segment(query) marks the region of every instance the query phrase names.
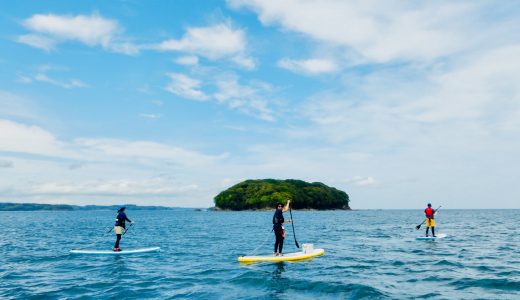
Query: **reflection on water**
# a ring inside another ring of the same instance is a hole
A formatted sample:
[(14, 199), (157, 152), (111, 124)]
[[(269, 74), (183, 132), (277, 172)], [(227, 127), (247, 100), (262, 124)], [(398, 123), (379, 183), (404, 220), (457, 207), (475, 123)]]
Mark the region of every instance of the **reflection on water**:
[(274, 269), (272, 272), (271, 281), (270, 285), (272, 286), (270, 295), (275, 299), (284, 298), (286, 290), (289, 286), (289, 281), (282, 276), (285, 271), (286, 263), (284, 262), (278, 262), (273, 264)]

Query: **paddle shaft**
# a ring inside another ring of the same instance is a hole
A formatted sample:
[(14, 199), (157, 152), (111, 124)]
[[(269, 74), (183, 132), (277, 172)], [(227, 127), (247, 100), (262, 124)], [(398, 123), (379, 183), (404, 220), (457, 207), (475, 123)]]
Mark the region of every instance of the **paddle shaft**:
[(292, 211), (290, 207), (289, 208), (291, 219), (291, 223), (293, 231), (293, 234), (295, 242), (296, 247), (299, 248), (299, 245), (296, 239), (294, 225), (294, 221), (292, 215)]
[(124, 235), (129, 231), (127, 230), (131, 229), (129, 228), (132, 227), (133, 223), (130, 223), (129, 227), (124, 229), (126, 230), (121, 234)]
[[(133, 224), (134, 223), (130, 223), (129, 228), (125, 228), (125, 230), (123, 234), (122, 235), (126, 234), (126, 233), (128, 230)], [(106, 232), (106, 234), (110, 233), (114, 228), (115, 227), (111, 227), (111, 229), (110, 230)]]

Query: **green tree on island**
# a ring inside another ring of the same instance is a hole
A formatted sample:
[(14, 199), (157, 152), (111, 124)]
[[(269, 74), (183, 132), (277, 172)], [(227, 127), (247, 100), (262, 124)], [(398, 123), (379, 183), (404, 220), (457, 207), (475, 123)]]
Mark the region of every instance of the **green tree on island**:
[(279, 202), (286, 203), (290, 198), (293, 209), (350, 209), (349, 204), (349, 197), (347, 193), (319, 182), (310, 183), (300, 180), (289, 179), (285, 180), (265, 179), (259, 180), (247, 180), (237, 184), (218, 194), (214, 199), (216, 207), (221, 209), (238, 210), (260, 209), (273, 208)]

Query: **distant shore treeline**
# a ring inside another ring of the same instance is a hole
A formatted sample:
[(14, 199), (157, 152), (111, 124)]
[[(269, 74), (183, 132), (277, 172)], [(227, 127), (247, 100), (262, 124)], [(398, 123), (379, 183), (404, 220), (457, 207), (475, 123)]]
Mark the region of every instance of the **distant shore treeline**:
[(289, 179), (285, 180), (265, 179), (259, 180), (247, 180), (237, 184), (218, 194), (214, 199), (216, 209), (239, 210), (273, 209), (278, 202), (286, 203), (290, 199), (292, 208), (297, 209), (316, 209), (320, 210), (335, 209), (350, 209), (349, 204), (349, 197), (347, 193), (319, 182), (310, 183), (300, 180)]
[[(88, 210), (116, 210), (120, 208), (120, 205), (112, 205), (108, 206), (94, 205), (78, 206), (80, 205), (54, 204), (47, 204), (25, 203), (0, 203), (0, 211), (65, 211)], [(125, 205), (127, 209), (134, 210), (163, 210), (174, 209), (170, 207), (156, 206), (139, 206), (131, 204)]]

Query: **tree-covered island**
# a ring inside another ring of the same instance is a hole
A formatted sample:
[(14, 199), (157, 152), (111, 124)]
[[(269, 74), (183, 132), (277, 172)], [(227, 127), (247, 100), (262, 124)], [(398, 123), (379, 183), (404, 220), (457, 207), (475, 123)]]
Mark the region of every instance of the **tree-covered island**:
[(285, 180), (265, 179), (247, 180), (237, 184), (218, 194), (214, 199), (216, 209), (237, 210), (273, 209), (279, 201), (286, 204), (287, 200), (291, 200), (291, 207), (295, 209), (315, 209), (319, 210), (338, 209), (350, 209), (349, 204), (349, 197), (347, 193), (319, 182), (310, 183), (300, 180), (289, 179)]

